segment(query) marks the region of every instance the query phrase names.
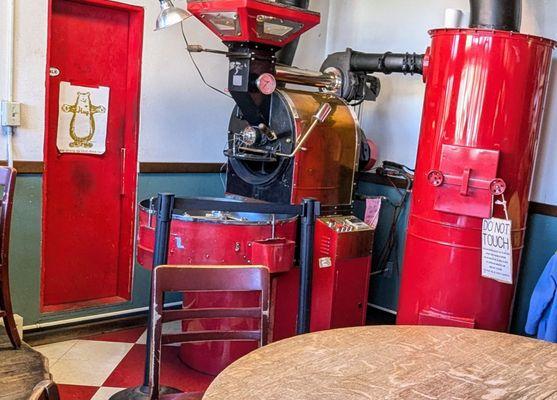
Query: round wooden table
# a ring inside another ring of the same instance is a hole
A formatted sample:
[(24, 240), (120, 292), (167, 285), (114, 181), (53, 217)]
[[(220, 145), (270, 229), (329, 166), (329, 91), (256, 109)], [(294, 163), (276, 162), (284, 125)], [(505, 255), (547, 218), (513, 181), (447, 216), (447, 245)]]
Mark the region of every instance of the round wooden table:
[(251, 353), (232, 364), (217, 377), (205, 393), (204, 400), (252, 400), (400, 399), (557, 399), (557, 345), (527, 338), (507, 334), (458, 328), (413, 326), (375, 326), (332, 330), (302, 335), (270, 344)]

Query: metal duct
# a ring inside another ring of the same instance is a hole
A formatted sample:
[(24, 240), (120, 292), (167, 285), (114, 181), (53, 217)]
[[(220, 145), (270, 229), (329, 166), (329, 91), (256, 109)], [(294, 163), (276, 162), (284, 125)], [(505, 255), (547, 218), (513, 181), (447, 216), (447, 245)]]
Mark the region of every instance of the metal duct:
[(511, 31), (519, 32), (521, 23), (521, 0), (470, 0), (471, 15), (470, 20), (470, 28), (478, 28)]
[(350, 70), (353, 72), (362, 72), (369, 73), (380, 72), (385, 74), (389, 74), (394, 72), (408, 74), (412, 74), (416, 73), (423, 74), (423, 60), (424, 56), (413, 53), (395, 53), (387, 52), (382, 54), (378, 53), (364, 53), (355, 51), (351, 51), (350, 64)]
[[(282, 49), (277, 53), (277, 63), (290, 66), (292, 65), (299, 41), (299, 37), (297, 39), (288, 44)], [(306, 9), (309, 7), (309, 0), (279, 0), (276, 2), (291, 6)]]

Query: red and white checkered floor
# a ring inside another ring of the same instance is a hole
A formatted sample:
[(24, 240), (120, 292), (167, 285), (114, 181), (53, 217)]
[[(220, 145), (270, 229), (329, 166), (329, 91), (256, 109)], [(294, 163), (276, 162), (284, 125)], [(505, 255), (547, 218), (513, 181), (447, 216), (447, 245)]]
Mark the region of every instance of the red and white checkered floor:
[[(49, 364), (52, 375), (60, 390), (61, 400), (106, 400), (113, 394), (124, 388), (133, 387), (141, 384), (143, 377), (145, 354), (145, 343), (146, 333), (145, 328), (133, 328), (89, 337), (84, 339), (66, 341), (34, 347), (49, 359)], [(205, 390), (214, 377), (191, 370), (179, 360), (178, 355), (179, 348), (175, 346), (163, 346), (162, 357), (161, 380), (163, 385), (174, 387), (185, 392), (196, 392)], [(165, 324), (164, 328), (166, 332), (178, 331), (180, 327), (179, 323)]]

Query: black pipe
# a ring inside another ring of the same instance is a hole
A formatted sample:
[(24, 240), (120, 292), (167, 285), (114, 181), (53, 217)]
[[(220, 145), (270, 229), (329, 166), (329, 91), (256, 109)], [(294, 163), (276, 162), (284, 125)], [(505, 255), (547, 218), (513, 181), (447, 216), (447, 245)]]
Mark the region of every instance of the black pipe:
[(170, 231), (170, 225), (172, 218), (172, 214), (174, 207), (174, 201), (175, 195), (168, 193), (159, 193), (157, 203), (157, 224), (155, 230), (155, 238), (153, 260), (153, 269), (158, 266), (166, 264), (168, 259), (168, 255)]
[[(153, 270), (158, 266), (166, 264), (168, 260), (170, 228), (174, 206), (174, 201), (175, 195), (170, 193), (158, 193), (157, 206), (157, 213), (156, 220), (154, 248), (152, 264)], [(144, 373), (144, 379), (143, 388), (148, 387), (151, 366), (149, 357), (152, 350), (151, 345), (151, 330), (147, 329), (146, 354), (146, 361)], [(149, 318), (148, 327), (151, 323), (151, 312), (149, 312)], [(149, 305), (153, 308), (153, 303)]]
[(303, 211), (301, 219), (300, 252), (300, 280), (299, 293), (298, 314), (296, 332), (298, 334), (308, 333), (310, 329), (311, 295), (312, 290), (311, 286), (312, 278), (313, 258), (314, 236), (316, 219), (320, 212), (320, 203), (313, 199), (303, 199)]
[[(277, 58), (277, 63), (285, 65), (292, 66), (299, 41), (299, 38), (298, 38), (288, 44), (279, 51), (276, 56)], [(278, 2), (285, 5), (305, 9), (309, 8), (309, 0), (279, 0)]]
[[(174, 201), (175, 195), (168, 193), (158, 193), (157, 210), (155, 234), (155, 240), (153, 258), (153, 271), (157, 266), (166, 264), (168, 259), (170, 228), (174, 206)], [(147, 329), (147, 334), (143, 385), (126, 389), (116, 393), (110, 397), (110, 400), (147, 400), (151, 399), (149, 383), (151, 372), (150, 354), (152, 352), (151, 329)], [(178, 390), (170, 387), (162, 386), (159, 389), (159, 395), (182, 393)], [(149, 327), (151, 324), (151, 308), (154, 304), (149, 304), (148, 323)], [(149, 299), (152, 299), (152, 292), (153, 288), (152, 284), (153, 274), (151, 274), (151, 282)]]
[(414, 53), (395, 53), (387, 52), (382, 54), (374, 53), (364, 53), (352, 50), (350, 60), (350, 70), (353, 72), (362, 72), (369, 73), (380, 72), (386, 74), (394, 73), (392, 72), (407, 74), (422, 74), (423, 70), (423, 60), (424, 56)]
[(519, 32), (521, 24), (521, 0), (470, 0), (471, 17), (470, 18), (470, 28), (492, 29), (497, 30), (512, 31)]

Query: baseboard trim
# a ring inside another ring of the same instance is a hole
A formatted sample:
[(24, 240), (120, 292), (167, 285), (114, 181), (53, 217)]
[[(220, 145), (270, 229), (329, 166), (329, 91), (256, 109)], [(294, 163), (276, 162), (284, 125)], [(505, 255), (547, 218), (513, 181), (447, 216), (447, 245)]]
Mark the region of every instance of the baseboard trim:
[(141, 162), (139, 169), (140, 173), (147, 173), (145, 174), (154, 173), (220, 173), (223, 169), (223, 163), (173, 163), (151, 162)]
[[(18, 174), (42, 174), (44, 171), (44, 163), (41, 161), (14, 161), (14, 168), (17, 170)], [(6, 166), (9, 164), (4, 160), (0, 160), (0, 166)]]
[[(220, 173), (223, 169), (223, 163), (192, 163), (170, 162), (141, 162), (139, 165), (139, 172), (148, 174), (149, 173)], [(14, 161), (14, 167), (18, 172), (18, 174), (44, 174), (44, 161)], [(0, 166), (7, 166), (7, 161), (3, 160), (0, 160)]]
[[(218, 173), (223, 171), (223, 163), (207, 163), (163, 162), (141, 162), (139, 165), (139, 173), (146, 174), (204, 173)], [(375, 173), (369, 172), (358, 173), (357, 178), (359, 181), (393, 187), (393, 185), (400, 189), (406, 189), (406, 181), (403, 179), (392, 178), (388, 179)], [(41, 161), (14, 161), (14, 166), (19, 174), (42, 174), (44, 171), (44, 163)], [(557, 217), (557, 205), (535, 202), (530, 202), (529, 207), (529, 213)], [(0, 166), (8, 165), (5, 160), (0, 160)]]
[[(363, 182), (371, 183), (380, 185), (392, 187), (393, 183), (397, 188), (401, 189), (405, 189), (406, 185), (406, 181), (402, 179), (391, 178), (391, 180), (388, 179), (375, 173), (366, 172), (368, 173), (358, 173), (358, 179)], [(553, 205), (544, 203), (535, 202), (531, 201), (529, 204), (529, 214), (536, 214), (548, 216), (557, 217), (557, 205)]]
[[(147, 326), (148, 307), (138, 308), (109, 313), (93, 315), (64, 320), (41, 323), (24, 327), (24, 341), (30, 345), (34, 346), (68, 340), (78, 339), (84, 337), (126, 329)], [(172, 309), (182, 307), (182, 302), (165, 303), (165, 308)]]
[(530, 202), (529, 207), (529, 213), (532, 214), (538, 214), (548, 216), (557, 217), (557, 205), (553, 205), (542, 203), (534, 202)]

